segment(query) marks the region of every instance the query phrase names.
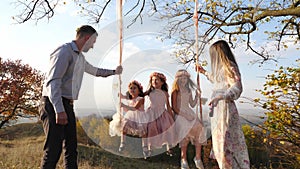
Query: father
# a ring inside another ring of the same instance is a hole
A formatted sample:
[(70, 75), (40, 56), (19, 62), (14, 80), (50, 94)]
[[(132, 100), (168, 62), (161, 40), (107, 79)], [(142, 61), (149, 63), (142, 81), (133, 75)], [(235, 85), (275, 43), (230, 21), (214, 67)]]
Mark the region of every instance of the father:
[(98, 35), (95, 29), (91, 26), (87, 25), (83, 25), (76, 30), (76, 39), (73, 41), (62, 45), (55, 50), (50, 56), (50, 63), (48, 72), (43, 86), (42, 99), (40, 110), (41, 118), (46, 138), (44, 146), (44, 153), (41, 166), (42, 169), (55, 169), (57, 163), (61, 154), (63, 148), (64, 150), (64, 160), (66, 169), (78, 169), (77, 160), (77, 147), (76, 124), (76, 120), (73, 107), (73, 102), (78, 99), (80, 89), (83, 77), (83, 73), (86, 72), (92, 75), (97, 76), (105, 77), (122, 73), (123, 67), (119, 66), (114, 70), (104, 69), (95, 67), (86, 61), (82, 52), (88, 52), (93, 46)]

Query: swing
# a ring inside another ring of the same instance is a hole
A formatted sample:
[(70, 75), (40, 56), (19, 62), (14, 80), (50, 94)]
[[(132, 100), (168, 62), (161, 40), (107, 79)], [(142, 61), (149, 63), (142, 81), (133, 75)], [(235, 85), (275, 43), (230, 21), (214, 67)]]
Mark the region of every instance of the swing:
[[(119, 34), (119, 40), (118, 38), (119, 46), (119, 65), (122, 65), (123, 45), (123, 25), (122, 6), (122, 0), (119, 0), (119, 3), (117, 3), (117, 13), (118, 13), (117, 17), (119, 29), (118, 28)], [(198, 3), (199, 2), (195, 1), (195, 12), (193, 18), (195, 22), (195, 27), (196, 27), (195, 31), (196, 37), (195, 45), (196, 55), (196, 65), (199, 61), (199, 57), (198, 40), (198, 16), (197, 9)], [(196, 109), (196, 113), (202, 124), (203, 124), (202, 113), (201, 93), (200, 86), (200, 79), (198, 71), (197, 73), (197, 87), (200, 91)], [(119, 110), (117, 111), (120, 118), (119, 119), (119, 125), (122, 125), (122, 119), (124, 118), (122, 114), (121, 103), (121, 97), (119, 94), (118, 101), (119, 104), (117, 108)], [(118, 84), (119, 82), (118, 88), (118, 92), (121, 93), (121, 88), (122, 80), (121, 75), (122, 74), (118, 75)], [(140, 137), (139, 137), (127, 134), (125, 134), (123, 135), (128, 136), (136, 138), (142, 138)]]
[[(198, 38), (198, 10), (197, 12), (198, 6), (198, 0), (195, 0), (195, 5), (193, 18), (194, 22), (195, 30), (195, 44), (196, 56), (196, 60), (195, 65), (197, 65), (199, 61), (199, 55)], [(199, 72), (197, 72), (197, 88), (200, 92), (199, 93), (198, 101), (196, 109), (196, 113), (199, 118), (200, 115), (200, 120), (203, 125), (202, 107), (201, 94), (200, 79)]]

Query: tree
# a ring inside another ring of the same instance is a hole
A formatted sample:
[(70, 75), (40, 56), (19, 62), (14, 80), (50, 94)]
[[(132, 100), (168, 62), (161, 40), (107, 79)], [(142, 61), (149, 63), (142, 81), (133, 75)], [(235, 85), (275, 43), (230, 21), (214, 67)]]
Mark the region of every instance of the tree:
[(300, 165), (299, 161), (300, 157), (300, 90), (300, 60), (296, 61), (299, 65), (295, 67), (281, 67), (272, 74), (268, 75), (263, 89), (257, 90), (262, 94), (265, 99), (254, 99), (253, 101), (254, 105), (262, 108), (265, 112), (267, 118), (262, 127), (269, 132), (266, 142), (272, 142), (273, 149), (285, 155), (284, 160), (289, 162), (294, 165), (299, 167)]
[(41, 97), (41, 93), (42, 81), (44, 76), (38, 71), (32, 68), (28, 65), (21, 64), (21, 60), (11, 61), (12, 60), (3, 61), (0, 57), (0, 106), (0, 129), (6, 124), (13, 120), (17, 120), (19, 118), (26, 118), (35, 117), (39, 114), (38, 111), (38, 104)]
[[(246, 47), (262, 58), (262, 61), (271, 60), (273, 55), (267, 47), (260, 44), (256, 45), (253, 37), (255, 33), (264, 31), (263, 34), (267, 35), (269, 42), (272, 43), (276, 42), (276, 49), (279, 50), (283, 48), (287, 48), (291, 42), (297, 44), (300, 39), (300, 0), (283, 0), (279, 1), (275, 0), (266, 1), (238, 0), (201, 0), (197, 11), (200, 30), (198, 37), (200, 40), (200, 53), (202, 53), (206, 45), (211, 41), (218, 37), (227, 38), (230, 44), (234, 47), (238, 44), (245, 43)], [(168, 34), (167, 38), (173, 37), (181, 49), (177, 50), (176, 56), (180, 58), (182, 62), (187, 63), (195, 60), (195, 52), (193, 48), (195, 40), (192, 34), (194, 29), (192, 20), (193, 16), (194, 0), (138, 0), (123, 3), (130, 6), (126, 8), (125, 15), (132, 14), (136, 15), (132, 22), (136, 22), (139, 18), (142, 23), (142, 17), (150, 13), (152, 17), (157, 17), (168, 20), (168, 25), (164, 25)], [(50, 19), (54, 16), (56, 7), (60, 5), (68, 5), (64, 0), (34, 0), (30, 1), (24, 0), (19, 0), (15, 5), (23, 10), (13, 18), (18, 22), (23, 23), (31, 19), (37, 21), (44, 18)], [(78, 7), (83, 15), (88, 17), (89, 21), (95, 23), (99, 23), (101, 19), (110, 6), (113, 6), (115, 1), (108, 0), (104, 1), (96, 0), (90, 0), (86, 1), (80, 0), (73, 0)], [(261, 27), (266, 27), (267, 30), (260, 30)]]

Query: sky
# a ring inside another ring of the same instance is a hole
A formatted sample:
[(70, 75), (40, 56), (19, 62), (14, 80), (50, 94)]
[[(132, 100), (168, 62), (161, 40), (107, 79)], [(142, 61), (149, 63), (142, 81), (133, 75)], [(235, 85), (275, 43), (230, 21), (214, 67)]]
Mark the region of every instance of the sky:
[[(1, 43), (0, 58), (14, 60), (21, 59), (24, 64), (28, 64), (42, 72), (46, 72), (50, 53), (57, 47), (62, 44), (73, 40), (75, 36), (75, 29), (81, 25), (88, 24), (87, 20), (77, 15), (76, 10), (72, 5), (63, 6), (59, 7), (57, 12), (54, 17), (49, 20), (43, 20), (37, 23), (30, 21), (23, 24), (15, 24), (11, 17), (17, 14), (15, 7), (10, 0), (2, 0), (0, 3), (0, 34), (2, 38)], [(127, 90), (127, 85), (130, 80), (137, 79), (142, 82), (145, 89), (148, 85), (149, 75), (152, 71), (160, 71), (166, 74), (170, 89), (172, 85), (173, 76), (178, 69), (186, 67), (177, 64), (172, 53), (172, 45), (166, 41), (163, 42), (156, 38), (159, 34), (160, 24), (154, 23), (149, 19), (145, 19), (143, 24), (136, 23), (129, 29), (124, 29), (124, 43), (122, 63), (124, 71), (121, 77), (122, 81), (121, 89), (123, 93)], [(259, 93), (254, 89), (261, 89), (265, 79), (264, 77), (280, 66), (293, 66), (294, 62), (299, 56), (299, 51), (296, 50), (297, 46), (293, 44), (289, 49), (278, 52), (278, 63), (272, 62), (267, 63), (262, 66), (249, 64), (249, 62), (259, 57), (241, 47), (233, 50), (240, 68), (244, 90), (241, 97), (248, 97), (253, 98), (260, 97)], [(118, 27), (114, 13), (116, 11), (111, 9), (112, 13), (111, 17), (105, 16), (100, 25), (94, 26), (98, 30), (99, 36), (95, 45), (94, 49), (85, 54), (87, 60), (93, 65), (104, 68), (113, 69), (119, 64), (118, 37)], [(81, 92), (78, 100), (75, 104), (78, 109), (84, 108), (99, 109), (114, 109), (116, 104), (118, 88), (117, 86), (119, 81), (118, 76), (113, 76), (106, 78), (96, 78), (89, 75), (85, 75), (83, 81)], [(202, 96), (208, 98), (210, 97), (211, 84), (201, 75), (201, 82)], [(238, 103), (238, 107), (243, 108), (253, 108), (251, 105)], [(196, 76), (191, 65), (188, 69), (191, 73), (194, 80)], [(130, 16), (124, 19), (124, 25), (132, 20)], [(264, 39), (254, 39), (259, 43), (264, 43)], [(202, 57), (208, 59), (207, 54)]]

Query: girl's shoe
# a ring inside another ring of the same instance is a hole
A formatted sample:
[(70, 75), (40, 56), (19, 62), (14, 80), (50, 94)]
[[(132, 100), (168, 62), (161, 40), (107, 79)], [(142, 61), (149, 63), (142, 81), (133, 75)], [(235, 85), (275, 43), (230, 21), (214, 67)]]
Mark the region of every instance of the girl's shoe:
[(203, 163), (202, 163), (201, 159), (197, 160), (196, 159), (195, 157), (194, 160), (194, 161), (197, 169), (204, 169)]
[(119, 150), (119, 152), (122, 152), (125, 148), (125, 143), (122, 142), (120, 145)]
[(143, 149), (143, 154), (145, 161), (148, 157), (148, 150), (144, 151)]
[(147, 147), (145, 145), (143, 148), (143, 153), (144, 159), (147, 159), (149, 156), (149, 151)]
[(181, 169), (189, 169), (188, 162), (184, 159), (182, 159), (181, 162)]

